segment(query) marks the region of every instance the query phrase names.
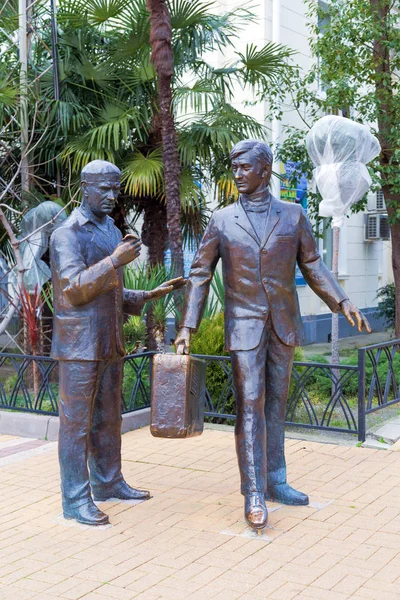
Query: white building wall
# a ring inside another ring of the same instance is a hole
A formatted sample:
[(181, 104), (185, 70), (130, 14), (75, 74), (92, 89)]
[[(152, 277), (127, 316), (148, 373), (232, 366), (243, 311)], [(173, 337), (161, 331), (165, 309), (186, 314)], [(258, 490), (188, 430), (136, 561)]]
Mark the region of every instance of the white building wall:
[[(376, 291), (392, 279), (390, 242), (385, 241), (365, 242), (365, 214), (350, 215), (341, 232), (341, 246), (339, 262), (340, 274), (340, 283), (353, 302), (360, 308), (373, 307), (377, 305)], [(279, 41), (295, 50), (297, 54), (294, 59), (305, 71), (309, 70), (313, 62), (308, 41), (310, 34), (307, 25), (306, 8), (302, 0), (261, 0), (259, 6), (253, 9), (258, 11), (258, 18), (256, 23), (249, 24), (240, 36), (230, 53), (214, 57), (216, 62), (221, 65), (229, 61), (234, 55), (234, 50), (242, 51), (249, 42), (261, 46), (273, 39), (273, 9), (280, 8), (279, 23)], [(328, 307), (306, 286), (299, 286), (298, 291), (302, 315), (307, 316), (328, 313)], [(260, 104), (243, 109), (244, 100), (249, 100), (248, 91), (238, 90), (235, 96), (235, 106), (247, 111), (261, 122), (265, 122), (267, 107)], [(288, 124), (302, 127), (302, 120), (288, 99), (283, 107), (284, 115), (282, 125)], [(243, 2), (236, 0), (221, 0), (220, 7), (222, 11), (229, 10), (236, 6), (242, 6)], [(278, 142), (282, 140), (282, 127), (280, 127)], [(271, 139), (274, 130), (272, 122), (270, 123)]]

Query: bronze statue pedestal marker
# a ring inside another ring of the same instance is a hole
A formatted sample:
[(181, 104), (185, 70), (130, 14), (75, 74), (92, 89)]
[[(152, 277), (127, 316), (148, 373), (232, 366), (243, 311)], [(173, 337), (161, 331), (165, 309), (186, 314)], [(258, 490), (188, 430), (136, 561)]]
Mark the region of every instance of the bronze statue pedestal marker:
[(50, 248), (54, 301), (54, 326), (51, 356), (59, 361), (59, 413), (60, 417), (59, 450), (63, 512), (65, 518), (91, 525), (102, 525), (109, 522), (108, 516), (98, 509), (91, 498), (101, 502), (111, 497), (121, 499), (149, 499), (150, 493), (132, 488), (125, 481), (121, 472), (121, 405), (124, 349), (123, 342), (123, 313), (140, 315), (144, 302), (159, 298), (184, 284), (182, 277), (169, 281), (151, 291), (132, 291), (123, 288), (123, 266), (139, 257), (141, 243), (135, 236), (129, 235), (123, 238), (110, 216), (119, 192), (121, 174), (116, 165), (95, 159), (82, 170), (82, 203), (52, 235)]
[(233, 174), (240, 196), (237, 202), (213, 213), (193, 262), (186, 290), (181, 327), (175, 342), (178, 354), (189, 354), (191, 333), (198, 328), (215, 268), (221, 258), (225, 292), (225, 344), (231, 355), (237, 412), (235, 431), (236, 448), (241, 479), (241, 491), (245, 498), (245, 517), (249, 525), (256, 530), (264, 528), (267, 522), (266, 499), (290, 505), (305, 505), (310, 502), (307, 495), (294, 489), (287, 483), (284, 450), (284, 427), (287, 398), (295, 347), (303, 343), (302, 324), (295, 282), (295, 269), (297, 263), (307, 283), (333, 312), (342, 312), (353, 326), (356, 318), (360, 330), (370, 330), (367, 320), (349, 300), (319, 255), (309, 221), (301, 206), (276, 199), (269, 193), (268, 186), (272, 170), (273, 156), (268, 144), (253, 140), (238, 142), (231, 152)]

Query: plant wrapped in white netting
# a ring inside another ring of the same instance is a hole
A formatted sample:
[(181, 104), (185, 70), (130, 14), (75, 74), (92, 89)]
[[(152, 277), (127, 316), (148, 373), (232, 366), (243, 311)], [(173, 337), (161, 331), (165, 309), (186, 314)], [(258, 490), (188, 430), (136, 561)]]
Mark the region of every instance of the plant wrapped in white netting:
[(29, 236), (27, 240), (21, 243), (20, 248), (24, 266), (26, 270), (23, 277), (25, 287), (30, 293), (34, 292), (36, 285), (40, 291), (45, 282), (50, 279), (51, 275), (50, 269), (45, 262), (41, 259), (48, 249), (50, 237), (53, 232), (66, 218), (65, 212), (60, 212), (63, 207), (52, 201), (44, 201), (34, 208), (28, 211), (21, 220), (21, 228), (22, 238)]
[(368, 127), (343, 117), (329, 115), (318, 120), (311, 129), (306, 138), (306, 144), (309, 155), (315, 166), (314, 175), (315, 181), (322, 198), (319, 208), (319, 214), (323, 217), (332, 217), (332, 227), (341, 227), (344, 223), (346, 213), (349, 208), (363, 197), (371, 185), (372, 181), (366, 165), (380, 153), (380, 145), (378, 141), (371, 133)]

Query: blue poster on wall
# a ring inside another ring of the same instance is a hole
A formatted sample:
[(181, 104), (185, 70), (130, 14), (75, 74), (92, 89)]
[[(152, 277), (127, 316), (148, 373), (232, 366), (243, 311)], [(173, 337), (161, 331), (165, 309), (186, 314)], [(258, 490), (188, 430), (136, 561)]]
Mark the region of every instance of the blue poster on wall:
[[(287, 161), (285, 164), (281, 162), (280, 169), (281, 178), (280, 183), (280, 198), (285, 201), (294, 202), (301, 205), (307, 211), (307, 197), (308, 181), (305, 175), (299, 168), (299, 163), (292, 161)], [(296, 285), (305, 287), (306, 283), (298, 267), (296, 267)]]
[[(186, 278), (189, 276), (191, 265), (194, 259), (196, 252), (196, 248), (188, 245), (185, 245), (183, 249), (184, 267), (184, 275)], [(166, 269), (171, 269), (171, 254), (170, 249), (166, 250), (165, 255), (164, 262)]]
[(284, 200), (297, 203), (302, 205), (304, 209), (307, 209), (307, 197), (308, 181), (305, 175), (299, 168), (299, 163), (292, 161), (287, 161), (285, 164), (281, 162), (280, 171), (281, 176), (280, 187), (280, 194), (281, 200)]

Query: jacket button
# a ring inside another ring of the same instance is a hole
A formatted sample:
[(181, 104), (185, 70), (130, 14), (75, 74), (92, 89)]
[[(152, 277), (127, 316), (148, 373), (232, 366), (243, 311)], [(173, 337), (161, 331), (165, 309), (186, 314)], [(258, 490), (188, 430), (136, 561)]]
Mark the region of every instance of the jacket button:
[(265, 248), (263, 248), (262, 251), (262, 253), (266, 254), (267, 253), (267, 249)]
[(263, 278), (263, 280), (262, 280), (264, 284), (267, 284), (268, 282), (267, 278)]

